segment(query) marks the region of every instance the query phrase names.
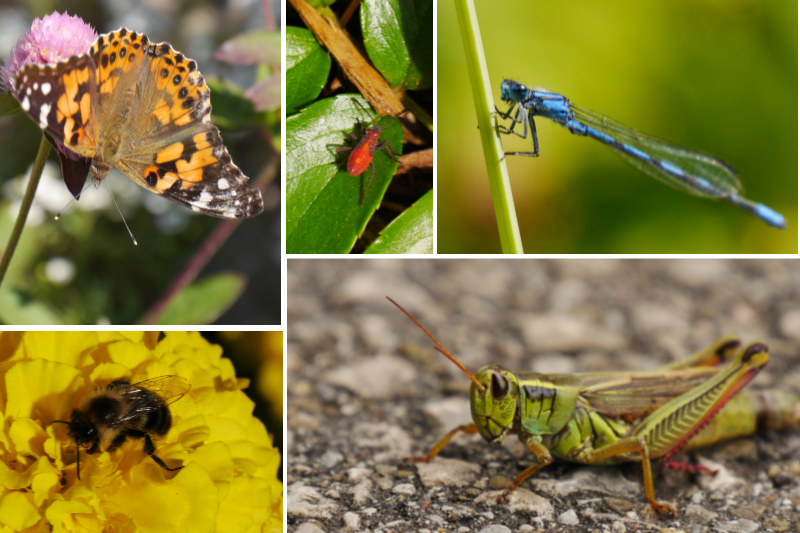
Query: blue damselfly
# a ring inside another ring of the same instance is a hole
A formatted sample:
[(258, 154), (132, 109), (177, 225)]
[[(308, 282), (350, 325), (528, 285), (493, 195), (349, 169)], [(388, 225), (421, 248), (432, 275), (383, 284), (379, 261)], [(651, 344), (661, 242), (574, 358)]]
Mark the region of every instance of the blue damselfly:
[[(512, 104), (506, 113), (498, 112), (502, 117), (513, 121), (510, 127), (500, 126), (500, 132), (527, 138), (530, 132), (533, 143), (533, 152), (506, 152), (507, 155), (539, 156), (539, 148), (534, 117), (542, 116), (564, 126), (573, 134), (591, 137), (614, 149), (617, 153), (634, 166), (654, 178), (679, 190), (701, 197), (722, 199), (752, 213), (774, 227), (784, 229), (786, 225), (783, 215), (762, 204), (753, 202), (739, 195), (742, 187), (736, 171), (724, 161), (700, 152), (684, 148), (674, 144), (636, 131), (596, 112), (574, 105), (563, 95), (530, 89), (521, 83), (506, 78), (501, 84), (501, 100)], [(522, 124), (523, 133), (513, 131), (517, 124)]]

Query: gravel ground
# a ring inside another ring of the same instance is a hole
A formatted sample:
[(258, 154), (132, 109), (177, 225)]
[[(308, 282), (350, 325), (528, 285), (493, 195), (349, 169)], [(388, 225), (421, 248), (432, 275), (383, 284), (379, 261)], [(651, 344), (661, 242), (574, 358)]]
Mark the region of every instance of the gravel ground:
[(769, 344), (771, 361), (750, 387), (783, 388), (800, 394), (800, 260), (455, 260), (289, 260), (288, 341), (288, 530), (306, 533), (325, 531), (480, 531), (488, 533), (540, 531), (800, 532), (800, 430), (777, 432), (722, 443), (675, 459), (707, 465), (719, 472), (714, 476), (666, 470), (654, 462), (656, 498), (679, 509), (679, 519), (657, 516), (644, 497), (640, 463), (598, 468), (557, 461), (525, 481), (506, 505), (497, 505), (496, 497), (522, 469), (536, 461), (513, 436), (504, 447), (491, 447), (476, 435), (459, 435), (430, 463), (396, 467), (402, 457), (425, 454), (442, 435), (460, 423), (469, 422), (468, 378), (437, 352), (423, 333), (383, 298), (388, 294), (402, 304), (472, 371), (492, 362), (510, 369), (548, 373), (650, 369), (703, 348), (725, 332)]

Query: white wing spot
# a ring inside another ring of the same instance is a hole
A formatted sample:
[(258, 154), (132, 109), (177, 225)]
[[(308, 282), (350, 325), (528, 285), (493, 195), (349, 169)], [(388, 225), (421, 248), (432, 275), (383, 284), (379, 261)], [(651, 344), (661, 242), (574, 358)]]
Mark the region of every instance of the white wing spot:
[(230, 188), (230, 184), (228, 180), (225, 178), (220, 178), (222, 179), (218, 180), (217, 185), (220, 190), (226, 190)]
[(34, 82), (33, 86), (33, 90), (38, 90), (38, 82)]
[(20, 104), (23, 110), (27, 112), (30, 108), (30, 103), (28, 98), (27, 95), (26, 95), (22, 102)]
[(28, 96), (32, 94), (32, 90), (29, 86), (26, 90), (26, 95)]
[(40, 108), (39, 123), (40, 128), (45, 129), (48, 125), (47, 121), (47, 117), (51, 109), (51, 104), (44, 103)]
[(41, 84), (41, 90), (44, 95), (48, 95), (50, 93), (51, 89), (51, 84), (46, 82)]
[(206, 191), (202, 191), (198, 199), (199, 202), (207, 203), (213, 200), (213, 195), (212, 195)]

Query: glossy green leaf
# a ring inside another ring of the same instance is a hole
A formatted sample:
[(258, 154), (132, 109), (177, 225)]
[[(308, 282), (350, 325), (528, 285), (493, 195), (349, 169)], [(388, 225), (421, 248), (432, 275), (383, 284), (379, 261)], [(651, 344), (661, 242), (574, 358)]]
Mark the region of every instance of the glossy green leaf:
[(395, 219), (382, 231), (380, 236), (364, 252), (368, 254), (433, 254), (433, 191), (431, 190)]
[(244, 276), (230, 273), (221, 273), (196, 281), (179, 292), (169, 303), (157, 323), (161, 325), (202, 324), (210, 324), (231, 306), (240, 296), (246, 285), (246, 280)]
[(409, 90), (430, 88), (433, 84), (433, 2), (429, 0), (367, 0), (362, 4), (361, 19), (365, 47), (374, 65), (394, 88)]
[(286, 31), (286, 87), (291, 89), (287, 91), (286, 100), (286, 113), (290, 114), (313, 101), (320, 93), (327, 79), (330, 70), (331, 60), (326, 50), (321, 47), (309, 30), (295, 27), (288, 27)]
[[(349, 94), (321, 100), (287, 119), (286, 235), (287, 253), (348, 253), (379, 205), (398, 165), (384, 149), (374, 153), (374, 177), (364, 199), (364, 206), (359, 205), (363, 190), (370, 178), (371, 168), (358, 176), (350, 176), (345, 166), (350, 151), (336, 149), (353, 147), (357, 141), (350, 136), (362, 137), (364, 129), (373, 123), (356, 101), (369, 110), (368, 104), (359, 96)], [(402, 127), (396, 119), (384, 118), (377, 123), (384, 129), (380, 141), (388, 141), (394, 153), (399, 156), (402, 142)]]

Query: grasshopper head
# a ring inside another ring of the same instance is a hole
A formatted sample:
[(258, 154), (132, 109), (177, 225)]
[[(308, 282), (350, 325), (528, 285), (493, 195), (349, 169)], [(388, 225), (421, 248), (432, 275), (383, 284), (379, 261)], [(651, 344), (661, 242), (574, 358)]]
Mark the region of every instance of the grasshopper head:
[(516, 378), (513, 373), (498, 366), (494, 365), (481, 368), (476, 374), (476, 378), (483, 386), (483, 391), (473, 382), (470, 391), (470, 401), (472, 417), (481, 435), (490, 443), (500, 445), (512, 429), (517, 410), (519, 394), (519, 386)]

